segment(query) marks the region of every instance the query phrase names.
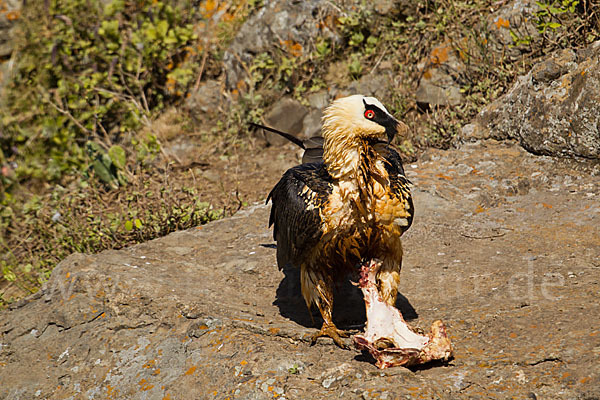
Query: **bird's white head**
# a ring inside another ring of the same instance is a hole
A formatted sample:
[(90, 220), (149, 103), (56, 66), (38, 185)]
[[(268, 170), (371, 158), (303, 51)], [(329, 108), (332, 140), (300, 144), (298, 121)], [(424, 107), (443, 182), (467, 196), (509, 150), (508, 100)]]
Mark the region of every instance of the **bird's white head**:
[(352, 169), (357, 162), (360, 147), (367, 145), (375, 146), (379, 144), (389, 144), (398, 132), (406, 132), (406, 125), (394, 118), (387, 110), (380, 101), (373, 97), (366, 97), (362, 95), (354, 95), (337, 99), (325, 110), (322, 122), (322, 135), (324, 139), (324, 153), (323, 157), (331, 173), (335, 175), (343, 175)]

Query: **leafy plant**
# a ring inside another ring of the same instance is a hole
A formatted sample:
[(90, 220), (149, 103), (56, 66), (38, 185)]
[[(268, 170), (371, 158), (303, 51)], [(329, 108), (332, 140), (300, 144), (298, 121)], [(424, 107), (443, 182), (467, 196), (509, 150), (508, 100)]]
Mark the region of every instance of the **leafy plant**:
[(527, 46), (531, 44), (532, 40), (532, 36), (530, 35), (524, 35), (522, 36), (520, 35), (512, 29), (511, 30), (510, 28), (509, 33), (513, 42), (514, 46), (520, 46), (522, 45)]
[(561, 0), (559, 1), (553, 1), (550, 3), (535, 1), (539, 8), (536, 12), (536, 24), (539, 32), (543, 34), (549, 29), (554, 31), (562, 26), (562, 24), (556, 20), (556, 17), (562, 14), (575, 12), (579, 2), (578, 0)]
[(136, 131), (151, 115), (183, 97), (194, 77), (197, 54), (191, 50), (196, 39), (190, 17), (187, 13), (162, 1), (142, 0), (114, 0), (106, 4), (84, 0), (53, 0), (48, 2), (30, 2), (25, 5), (23, 22), (20, 27), (22, 40), (18, 44), (20, 55), (16, 76), (7, 92), (7, 106), (2, 109), (0, 148), (5, 158), (18, 160), (15, 179), (20, 181), (32, 178), (56, 180), (72, 169), (84, 170), (88, 161), (86, 154), (91, 156), (91, 162), (101, 178), (106, 181), (106, 171), (102, 172), (97, 157), (99, 148), (90, 153), (89, 145), (83, 146), (86, 142), (102, 143), (106, 149)]
[(348, 70), (351, 77), (356, 78), (360, 77), (363, 71), (362, 61), (360, 57), (357, 53), (355, 53), (351, 55), (350, 61), (348, 65)]
[(300, 373), (300, 369), (298, 364), (296, 363), (294, 363), (289, 369), (288, 367), (288, 372), (291, 374), (296, 375)]
[(92, 171), (100, 180), (114, 190), (120, 185), (126, 185), (128, 181), (125, 175), (124, 170), (126, 163), (126, 156), (125, 151), (120, 145), (113, 145), (105, 152), (96, 142), (88, 141), (86, 145), (86, 149), (92, 161), (88, 173)]
[(366, 35), (369, 35), (368, 22), (369, 15), (365, 9), (360, 9), (360, 11), (351, 12), (348, 16), (340, 17), (339, 20), (340, 26), (343, 33), (348, 39), (348, 45), (352, 47), (357, 47), (361, 46), (365, 40)]

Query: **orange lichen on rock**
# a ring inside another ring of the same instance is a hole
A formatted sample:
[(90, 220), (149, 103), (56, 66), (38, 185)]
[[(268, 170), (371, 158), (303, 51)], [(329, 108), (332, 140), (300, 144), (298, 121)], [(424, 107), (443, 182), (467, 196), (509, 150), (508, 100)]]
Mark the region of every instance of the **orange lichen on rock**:
[(451, 49), (450, 45), (446, 44), (445, 45), (439, 46), (433, 49), (430, 56), (430, 62), (433, 64), (441, 64), (449, 60), (449, 53)]
[(445, 175), (441, 173), (440, 173), (436, 175), (439, 178), (444, 179), (448, 181), (452, 181), (453, 179), (453, 178), (447, 175)]
[(494, 23), (494, 24), (498, 29), (503, 28), (508, 28), (510, 27), (510, 23), (508, 20), (501, 18), (503, 17), (498, 17), (497, 21), (495, 22)]
[(186, 371), (184, 375), (191, 375), (195, 373), (193, 372), (195, 372), (197, 368), (196, 366), (193, 366), (191, 367)]
[(8, 21), (14, 21), (20, 18), (20, 12), (17, 10), (13, 10), (15, 11), (10, 11), (5, 13), (5, 16)]
[(303, 49), (301, 44), (294, 42), (290, 40), (280, 40), (280, 43), (291, 55), (295, 57), (299, 57), (302, 55)]
[(141, 379), (138, 383), (140, 386), (140, 390), (142, 391), (146, 391), (151, 389), (155, 386), (151, 384), (145, 379)]

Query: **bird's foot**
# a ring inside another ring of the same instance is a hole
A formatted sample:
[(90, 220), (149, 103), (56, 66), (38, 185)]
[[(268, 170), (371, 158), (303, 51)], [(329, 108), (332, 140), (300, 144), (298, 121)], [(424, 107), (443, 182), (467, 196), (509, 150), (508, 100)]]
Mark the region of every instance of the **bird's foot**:
[(311, 345), (314, 345), (319, 337), (330, 337), (337, 346), (343, 349), (349, 349), (349, 345), (345, 344), (342, 338), (347, 338), (353, 333), (349, 331), (340, 330), (333, 324), (323, 323), (321, 330), (313, 335), (312, 334), (311, 341)]

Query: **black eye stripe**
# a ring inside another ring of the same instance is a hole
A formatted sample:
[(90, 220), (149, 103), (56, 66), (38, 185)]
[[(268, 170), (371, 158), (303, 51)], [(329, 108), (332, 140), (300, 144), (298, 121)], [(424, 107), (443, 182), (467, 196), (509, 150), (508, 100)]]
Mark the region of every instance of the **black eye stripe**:
[(387, 115), (388, 114), (375, 105), (371, 105), (367, 103), (365, 99), (363, 99), (363, 103), (365, 107), (365, 112), (369, 110), (372, 110), (375, 114), (375, 118), (372, 119), (385, 119)]
[(372, 120), (379, 123), (380, 121), (382, 122), (388, 118), (387, 113), (386, 113), (378, 107), (374, 105), (370, 105), (368, 104), (363, 100), (365, 107), (365, 113), (370, 110), (374, 112), (374, 117), (370, 119)]
[(363, 103), (365, 107), (365, 113), (370, 110), (374, 112), (374, 117), (369, 119), (369, 120), (374, 122), (385, 127), (388, 137), (390, 143), (396, 135), (397, 126), (398, 122), (391, 116), (386, 112), (381, 109), (375, 105), (369, 105), (363, 98)]

